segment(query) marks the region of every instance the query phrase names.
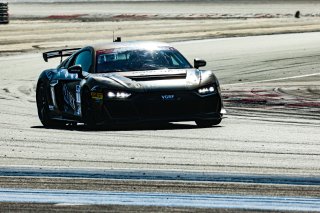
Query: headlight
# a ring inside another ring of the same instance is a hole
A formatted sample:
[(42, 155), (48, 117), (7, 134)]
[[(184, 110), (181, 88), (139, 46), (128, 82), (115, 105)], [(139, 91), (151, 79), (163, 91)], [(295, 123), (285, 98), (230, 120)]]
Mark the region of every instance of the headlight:
[(207, 86), (209, 87), (205, 87), (198, 89), (198, 93), (202, 95), (210, 94), (215, 92), (215, 87), (213, 86)]
[(107, 93), (107, 97), (111, 99), (125, 99), (130, 97), (131, 95), (131, 93), (120, 91), (108, 91)]

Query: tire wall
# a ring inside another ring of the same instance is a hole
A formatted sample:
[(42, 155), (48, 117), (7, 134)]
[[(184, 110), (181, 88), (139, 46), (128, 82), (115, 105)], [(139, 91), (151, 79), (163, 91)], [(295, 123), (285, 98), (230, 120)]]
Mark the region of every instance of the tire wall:
[(6, 3), (0, 2), (0, 24), (8, 24), (9, 22), (8, 4), (9, 3)]

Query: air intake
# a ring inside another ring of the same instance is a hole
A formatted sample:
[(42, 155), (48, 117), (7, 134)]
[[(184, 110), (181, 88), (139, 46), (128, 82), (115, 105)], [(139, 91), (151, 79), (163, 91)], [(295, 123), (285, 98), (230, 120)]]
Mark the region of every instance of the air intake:
[(186, 79), (186, 73), (182, 73), (184, 74), (179, 74), (163, 75), (153, 75), (145, 76), (147, 75), (139, 76), (131, 76), (127, 78), (129, 78), (136, 81), (146, 81), (163, 80), (180, 79)]

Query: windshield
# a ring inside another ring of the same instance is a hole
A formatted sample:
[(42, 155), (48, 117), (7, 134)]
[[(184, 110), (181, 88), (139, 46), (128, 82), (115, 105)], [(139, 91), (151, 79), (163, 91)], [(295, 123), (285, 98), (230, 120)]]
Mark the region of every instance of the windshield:
[(173, 48), (169, 47), (163, 47), (165, 48), (151, 49), (153, 50), (143, 49), (135, 49), (121, 48), (117, 49), (101, 50), (97, 51), (96, 56), (96, 64), (97, 62), (96, 71), (97, 73), (114, 72), (136, 71), (140, 71), (162, 69), (166, 68), (169, 69), (183, 69), (192, 67), (188, 62), (178, 51)]

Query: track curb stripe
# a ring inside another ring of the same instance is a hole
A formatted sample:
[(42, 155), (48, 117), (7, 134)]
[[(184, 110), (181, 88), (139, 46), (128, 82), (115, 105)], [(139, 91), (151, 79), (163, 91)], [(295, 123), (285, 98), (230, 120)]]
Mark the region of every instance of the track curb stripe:
[(216, 208), (239, 209), (243, 209), (278, 210), (303, 211), (320, 211), (320, 198), (286, 197), (249, 196), (222, 195), (194, 194), (160, 193), (143, 193), (121, 192), (95, 191), (65, 190), (48, 190), (26, 189), (14, 189), (2, 188), (0, 191), (0, 202), (39, 203), (51, 203), (59, 205), (117, 205), (154, 206), (177, 207), (204, 208)]
[(12, 168), (6, 167), (0, 167), (0, 176), (29, 177), (38, 177), (61, 178), (83, 178), (106, 179), (129, 180), (150, 180), (183, 181), (192, 181), (215, 182), (245, 183), (268, 184), (277, 184), (300, 185), (309, 185), (320, 186), (320, 177), (297, 176), (271, 175), (245, 174), (220, 173), (204, 172), (192, 172), (174, 171), (152, 170), (144, 171), (146, 170), (116, 170), (82, 169), (69, 169), (39, 168), (17, 167)]

